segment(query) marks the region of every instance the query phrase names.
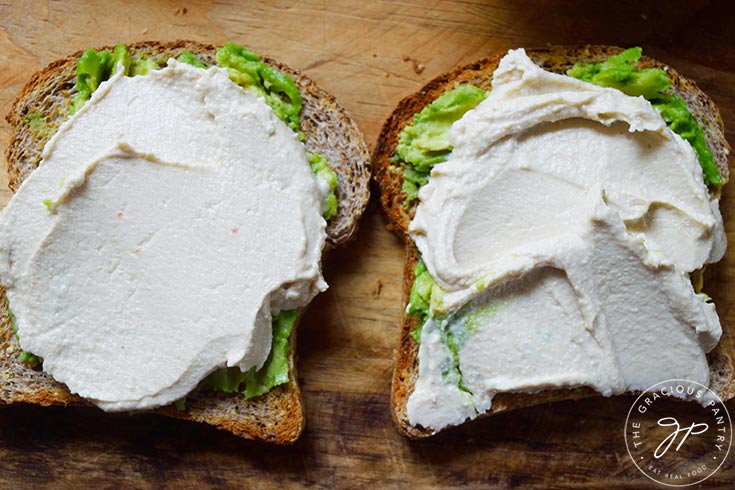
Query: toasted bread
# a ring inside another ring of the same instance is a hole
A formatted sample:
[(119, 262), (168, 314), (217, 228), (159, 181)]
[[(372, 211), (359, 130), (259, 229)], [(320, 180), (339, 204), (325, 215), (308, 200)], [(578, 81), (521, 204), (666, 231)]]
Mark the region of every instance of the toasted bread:
[[(420, 254), (408, 234), (408, 227), (416, 207), (405, 208), (402, 187), (402, 173), (396, 170), (391, 160), (395, 152), (399, 134), (405, 126), (411, 123), (413, 116), (439, 96), (460, 84), (472, 84), (485, 89), (491, 89), (492, 76), (502, 56), (496, 55), (459, 67), (432, 80), (417, 92), (403, 99), (384, 124), (373, 155), (374, 180), (380, 191), (380, 199), (394, 230), (404, 240), (406, 256), (404, 269), (403, 296), (404, 308), (408, 301), (415, 266)], [(640, 68), (655, 67), (666, 68), (671, 79), (671, 91), (684, 99), (689, 109), (704, 130), (707, 142), (725, 182), (729, 176), (728, 161), (729, 146), (724, 137), (724, 127), (717, 107), (694, 83), (663, 64), (645, 56), (636, 64)], [(409, 424), (405, 407), (418, 376), (418, 345), (409, 334), (417, 327), (418, 317), (403, 315), (401, 322), (400, 344), (397, 351), (392, 386), (391, 406), (393, 417), (400, 431), (412, 439), (434, 435), (434, 431)], [(563, 74), (577, 62), (588, 63), (602, 62), (623, 50), (612, 46), (588, 45), (584, 46), (557, 46), (526, 51), (532, 60), (546, 70)], [(533, 394), (499, 393), (493, 399), (492, 409), (482, 416), (543, 403), (593, 396), (597, 392), (588, 388), (548, 390)], [(718, 345), (708, 356), (712, 389), (724, 400), (735, 397), (735, 371), (729, 355)]]
[[(357, 125), (335, 99), (305, 75), (270, 58), (263, 58), (266, 62), (292, 77), (296, 81), (303, 99), (301, 122), (307, 150), (319, 152), (338, 175), (337, 199), (339, 203), (338, 214), (328, 222), (326, 251), (345, 244), (354, 236), (359, 218), (366, 207), (369, 196), (370, 165), (368, 148)], [(258, 439), (281, 444), (296, 441), (304, 427), (304, 411), (296, 376), (295, 353), (296, 327), (290, 337), (289, 381), (264, 395), (248, 400), (240, 394), (225, 394), (196, 390), (187, 397), (186, 409), (181, 411), (173, 407), (164, 407), (154, 411), (163, 415), (210, 424), (244, 438)], [(10, 188), (14, 191), (39, 163), (44, 145), (68, 115), (76, 79), (76, 64), (82, 53), (78, 52), (55, 62), (36, 74), (20, 93), (7, 117), (12, 129), (12, 138), (6, 152)], [(30, 367), (19, 359), (20, 347), (13, 333), (8, 313), (5, 292), (0, 287), (0, 373), (0, 403), (30, 403), (44, 405), (88, 405), (86, 401), (70, 392), (67, 388), (39, 369)], [(207, 64), (214, 64), (215, 46), (185, 41), (168, 43), (144, 42), (127, 46), (131, 54), (142, 54), (163, 64), (171, 57), (177, 57), (182, 51), (189, 50)], [(40, 114), (44, 122), (42, 126), (30, 124), (28, 114)]]

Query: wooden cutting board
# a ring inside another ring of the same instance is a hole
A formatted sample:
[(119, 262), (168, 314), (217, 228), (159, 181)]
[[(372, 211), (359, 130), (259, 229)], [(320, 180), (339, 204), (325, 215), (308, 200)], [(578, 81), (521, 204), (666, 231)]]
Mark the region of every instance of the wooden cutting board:
[[(389, 412), (389, 389), (401, 307), (402, 246), (389, 231), (375, 199), (366, 212), (356, 241), (347, 249), (338, 251), (326, 265), (325, 276), (332, 287), (311, 306), (299, 334), (299, 368), (307, 414), (307, 430), (293, 447), (274, 447), (242, 440), (207, 427), (153, 416), (106, 415), (95, 409), (12, 407), (0, 410), (0, 486), (11, 488), (97, 487), (102, 488), (279, 488), (283, 486), (357, 488), (373, 487), (440, 488), (471, 486), (490, 488), (662, 488), (639, 473), (627, 456), (622, 428), (633, 397), (601, 398), (547, 405), (489, 418), (420, 442), (407, 441), (395, 431)], [(301, 69), (335, 95), (356, 119), (371, 147), (393, 106), (433, 77), (455, 65), (513, 47), (580, 42), (643, 46), (646, 53), (670, 64), (697, 82), (719, 104), (726, 127), (735, 128), (735, 11), (724, 2), (672, 2), (643, 6), (634, 1), (617, 1), (608, 6), (579, 1), (540, 2), (375, 0), (371, 1), (225, 2), (0, 2), (0, 113), (7, 113), (17, 92), (37, 69), (76, 50), (120, 42), (186, 38), (220, 44), (231, 39)], [(731, 250), (721, 264), (707, 275), (707, 292), (715, 299), (723, 324), (735, 331), (735, 251)], [(735, 243), (735, 192), (728, 187), (722, 205), (731, 243)], [(706, 486), (734, 488), (733, 455)], [(4, 172), (0, 172), (0, 205), (9, 199)], [(0, 145), (7, 146), (9, 126), (0, 124)], [(725, 338), (732, 351), (733, 337)]]

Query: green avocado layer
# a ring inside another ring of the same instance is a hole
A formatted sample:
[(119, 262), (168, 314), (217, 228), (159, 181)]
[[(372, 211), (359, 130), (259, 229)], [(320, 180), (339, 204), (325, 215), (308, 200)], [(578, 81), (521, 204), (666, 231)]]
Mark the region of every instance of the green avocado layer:
[(429, 272), (423, 260), (419, 259), (416, 263), (414, 269), (414, 281), (410, 290), (409, 301), (406, 310), (406, 315), (415, 316), (419, 318), (418, 327), (411, 332), (412, 338), (418, 343), (420, 339), (422, 327), (429, 317), (431, 305), (438, 300), (434, 298), (439, 298), (443, 295), (443, 291)]
[(178, 56), (177, 60), (191, 65), (195, 67), (205, 69), (209, 67), (200, 60), (191, 52), (187, 50), (183, 52)]
[(237, 44), (227, 43), (221, 48), (217, 49), (215, 58), (218, 66), (227, 69), (231, 80), (243, 88), (264, 99), (278, 117), (300, 136), (298, 137), (303, 140), (304, 136), (300, 129), (300, 121), (299, 117), (302, 106), (302, 98), (297, 86), (292, 78), (262, 61), (258, 55)]
[[(43, 359), (35, 355), (28, 351), (22, 350), (19, 357), (21, 361), (33, 367), (43, 362)], [(19, 337), (17, 332), (17, 328), (15, 316), (12, 311), (8, 307), (7, 312), (9, 317), (13, 333), (15, 336), (17, 341), (20, 342)]]
[(325, 203), (325, 208), (323, 214), (324, 220), (329, 220), (337, 214), (338, 208), (338, 203), (335, 192), (338, 183), (336, 174), (328, 165), (326, 159), (317, 153), (309, 153), (308, 158), (309, 163), (314, 174), (326, 182), (330, 188)]
[(403, 184), (402, 189), (405, 195), (405, 205), (410, 206), (418, 197), (418, 190), (427, 183), (431, 169), (436, 164), (447, 160), (452, 148), (448, 140), (448, 133), (453, 123), (460, 119), (466, 112), (476, 107), (487, 95), (486, 91), (472, 85), (461, 85), (442, 95), (428, 105), (413, 117), (413, 123), (405, 127), (400, 133), (394, 159), (403, 163)]
[(697, 155), (702, 170), (705, 184), (709, 186), (720, 185), (724, 183), (718, 167), (706, 143), (704, 131), (689, 111), (684, 100), (679, 96), (664, 93), (669, 89), (671, 81), (665, 70), (658, 68), (637, 69), (633, 64), (640, 59), (642, 52), (641, 47), (634, 47), (626, 50), (602, 63), (586, 64), (577, 63), (567, 71), (567, 75), (599, 86), (615, 88), (631, 96), (643, 96), (659, 111), (663, 119), (672, 131), (678, 134), (690, 144)]
[(266, 393), (275, 387), (288, 382), (289, 374), (288, 356), (290, 349), (289, 338), (298, 315), (298, 310), (288, 310), (281, 312), (273, 317), (272, 322), (273, 332), (271, 349), (265, 364), (258, 370), (252, 369), (244, 373), (236, 367), (219, 369), (211, 374), (200, 383), (200, 388), (227, 393), (242, 392), (246, 399), (252, 398)]
[(82, 107), (101, 83), (107, 80), (118, 71), (120, 62), (125, 75), (132, 76), (143, 75), (158, 68), (157, 63), (151, 59), (138, 55), (131, 57), (125, 45), (120, 44), (115, 46), (114, 51), (104, 50), (98, 52), (92, 49), (85, 51), (77, 63), (76, 70), (77, 80), (75, 86), (77, 93), (73, 99), (71, 111), (72, 114)]
[(40, 112), (35, 110), (30, 110), (25, 117), (25, 119), (32, 131), (44, 138), (49, 138), (51, 135), (51, 129), (49, 125), (46, 120)]

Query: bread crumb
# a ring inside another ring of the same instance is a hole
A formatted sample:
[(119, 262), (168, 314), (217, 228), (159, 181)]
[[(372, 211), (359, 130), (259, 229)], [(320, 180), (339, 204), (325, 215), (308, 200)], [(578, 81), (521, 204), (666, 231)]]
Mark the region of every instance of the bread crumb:
[(409, 60), (412, 64), (413, 71), (417, 74), (421, 74), (425, 69), (425, 65), (418, 60), (410, 57), (407, 55), (403, 55), (401, 59), (405, 62), (409, 62)]
[(385, 76), (384, 74), (385, 78), (386, 78), (390, 77), (390, 73), (389, 72), (385, 72)]
[(118, 217), (122, 217), (123, 216), (123, 212), (119, 211), (117, 214)]
[(372, 58), (377, 58), (377, 54), (376, 53), (372, 53)]
[(232, 234), (234, 234), (238, 233), (239, 229), (240, 228), (236, 226), (231, 229)]
[(375, 286), (372, 292), (372, 296), (376, 298), (379, 297), (380, 294), (382, 290), (382, 286), (383, 286), (382, 282), (379, 278), (378, 280), (377, 278)]
[(136, 246), (133, 250), (134, 253), (136, 253), (140, 252), (141, 248), (142, 247)]

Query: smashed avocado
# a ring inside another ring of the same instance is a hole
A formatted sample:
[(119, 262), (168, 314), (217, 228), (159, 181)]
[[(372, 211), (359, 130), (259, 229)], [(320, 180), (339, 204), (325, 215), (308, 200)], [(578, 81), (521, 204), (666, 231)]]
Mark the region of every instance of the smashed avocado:
[(221, 48), (217, 49), (215, 58), (218, 66), (227, 69), (231, 80), (245, 89), (264, 99), (278, 117), (299, 135), (299, 139), (303, 140), (304, 136), (300, 129), (300, 121), (299, 117), (302, 106), (302, 98), (294, 80), (287, 75), (269, 65), (260, 59), (260, 56), (235, 43), (227, 43)]
[(439, 97), (414, 116), (412, 124), (405, 127), (399, 135), (395, 160), (403, 162), (403, 191), (405, 195), (404, 205), (409, 206), (418, 198), (418, 190), (427, 183), (431, 169), (435, 164), (445, 161), (452, 149), (448, 139), (448, 133), (453, 123), (460, 119), (468, 111), (476, 107), (487, 95), (486, 91), (472, 85), (460, 85)]
[[(418, 317), (418, 325), (409, 335), (419, 344), (422, 331), (430, 316), (430, 310), (432, 306), (436, 307), (440, 305), (444, 292), (429, 272), (423, 260), (419, 259), (416, 263), (414, 270), (414, 281), (411, 288), (406, 314)], [(450, 322), (448, 328), (441, 325), (433, 327), (440, 329), (441, 342), (451, 354), (449, 361), (442, 369), (442, 376), (445, 382), (456, 386), (471, 397), (472, 394), (465, 385), (459, 365), (459, 352), (467, 338), (476, 328), (462, 322)]]
[(258, 370), (252, 369), (244, 373), (236, 367), (223, 368), (212, 373), (199, 384), (200, 388), (227, 393), (242, 392), (246, 399), (252, 398), (266, 393), (275, 387), (288, 382), (289, 376), (288, 354), (290, 350), (289, 338), (298, 315), (298, 310), (288, 310), (281, 312), (273, 317), (272, 322), (273, 333), (270, 353), (264, 365)]
[[(230, 79), (244, 89), (264, 98), (276, 115), (303, 139), (303, 134), (300, 130), (300, 121), (299, 116), (302, 106), (301, 95), (293, 79), (262, 61), (258, 55), (234, 43), (227, 43), (222, 47), (217, 49), (215, 57), (218, 66), (227, 69)], [(141, 55), (130, 56), (126, 45), (118, 44), (113, 51), (103, 50), (98, 52), (91, 49), (84, 52), (77, 64), (76, 71), (77, 77), (76, 86), (77, 94), (74, 98), (71, 112), (78, 110), (90, 97), (100, 84), (115, 74), (120, 62), (126, 76), (144, 75), (160, 67), (156, 61)], [(206, 64), (189, 51), (183, 51), (179, 56), (178, 60), (200, 68), (207, 68)]]
[(45, 138), (51, 137), (51, 128), (41, 112), (35, 110), (31, 110), (26, 114), (25, 119), (32, 131)]
[(599, 86), (615, 88), (631, 96), (643, 96), (658, 110), (669, 128), (688, 142), (696, 153), (703, 172), (705, 185), (720, 185), (724, 183), (718, 167), (706, 143), (704, 131), (689, 111), (684, 100), (680, 96), (664, 93), (669, 89), (671, 81), (665, 70), (658, 68), (637, 69), (633, 64), (641, 58), (642, 50), (639, 46), (624, 51), (602, 63), (585, 64), (577, 63), (567, 71), (567, 75)]
[(186, 396), (174, 402), (173, 405), (178, 411), (185, 411), (186, 409), (186, 404), (187, 398)]
[(418, 327), (411, 332), (412, 337), (417, 342), (419, 342), (423, 325), (428, 319), (431, 306), (436, 306), (440, 303), (444, 292), (429, 272), (423, 260), (419, 259), (416, 263), (414, 270), (414, 281), (410, 291), (409, 300), (406, 311), (407, 315), (419, 317)]
[[(460, 390), (466, 393), (472, 397), (472, 393), (466, 385), (464, 381), (460, 367), (460, 358), (459, 353), (466, 340), (467, 334), (465, 330), (461, 327), (459, 322), (455, 322), (444, 328), (441, 328), (441, 341), (448, 349), (451, 353), (451, 364), (445, 367), (442, 372), (443, 378), (446, 382), (450, 382), (457, 385)], [(472, 406), (474, 410), (474, 402)]]
[[(43, 362), (43, 359), (39, 357), (28, 351), (22, 350), (19, 357), (21, 361), (33, 367)], [(17, 341), (20, 342), (20, 340), (17, 332), (17, 328), (15, 316), (12, 311), (8, 307), (7, 311), (13, 333)]]
[(139, 55), (131, 57), (125, 45), (117, 44), (112, 52), (108, 50), (96, 51), (92, 49), (85, 51), (78, 61), (76, 68), (76, 74), (77, 78), (75, 86), (77, 93), (72, 102), (71, 112), (72, 114), (82, 107), (101, 83), (107, 80), (116, 73), (121, 63), (125, 75), (133, 76), (145, 74), (159, 67), (154, 61)]
[(190, 51), (187, 50), (182, 52), (178, 57), (177, 60), (181, 62), (189, 64), (195, 67), (205, 69), (209, 67), (198, 58)]
[[(215, 57), (217, 65), (227, 69), (230, 79), (244, 89), (265, 100), (279, 119), (295, 132), (301, 141), (306, 138), (300, 128), (300, 114), (302, 107), (302, 98), (294, 80), (285, 74), (262, 61), (259, 55), (239, 45), (227, 42), (223, 47), (217, 49)], [(77, 78), (76, 86), (77, 94), (74, 98), (70, 113), (74, 113), (89, 99), (100, 83), (108, 79), (117, 72), (118, 63), (122, 63), (124, 74), (129, 76), (144, 75), (160, 67), (155, 60), (139, 55), (131, 56), (125, 45), (118, 44), (113, 51), (103, 50), (98, 52), (91, 49), (86, 51), (78, 61), (76, 70)], [(325, 159), (316, 153), (311, 153), (308, 158), (311, 167), (315, 174), (327, 182), (330, 188), (323, 215), (326, 221), (336, 215), (338, 203), (335, 191), (337, 184), (337, 175), (328, 165)], [(209, 67), (190, 51), (182, 51), (176, 60), (204, 69)]]
[(335, 192), (338, 183), (337, 179), (337, 175), (328, 165), (326, 159), (317, 153), (309, 153), (308, 158), (309, 163), (314, 174), (326, 182), (329, 187), (329, 193), (325, 202), (325, 208), (323, 214), (324, 219), (328, 220), (337, 214), (338, 207), (338, 203)]

